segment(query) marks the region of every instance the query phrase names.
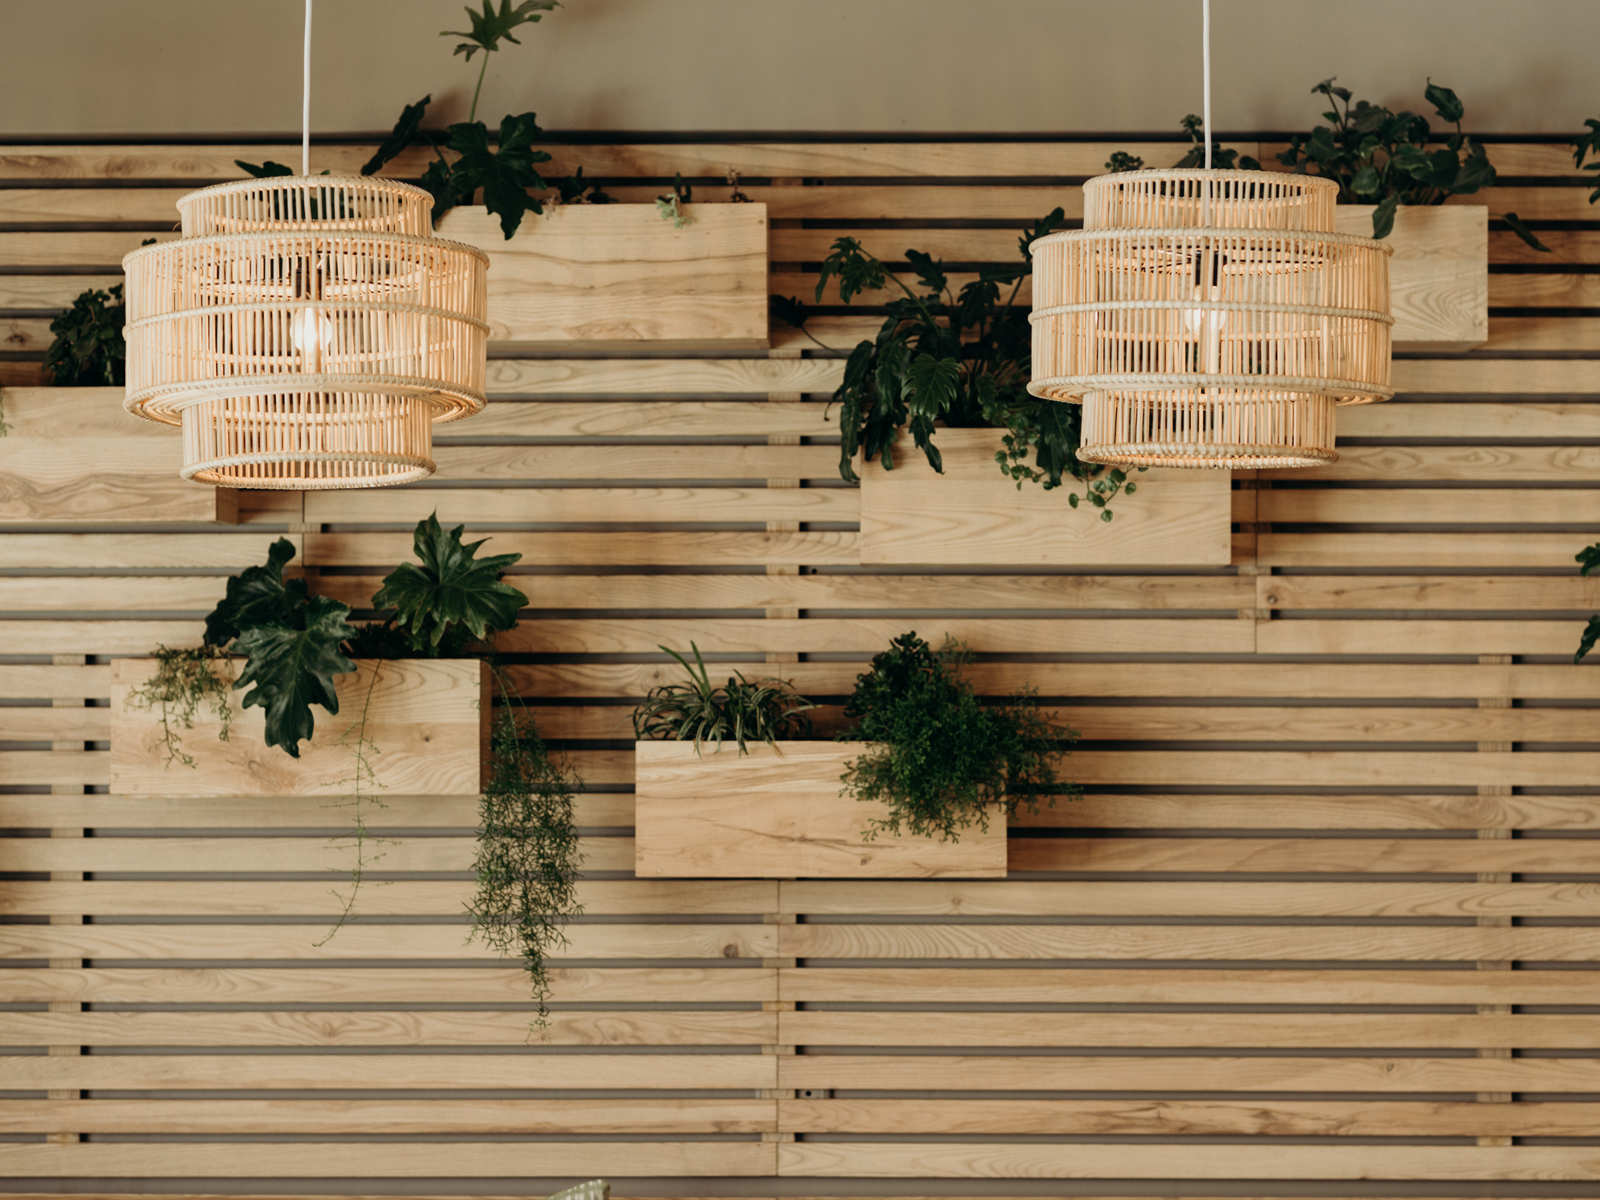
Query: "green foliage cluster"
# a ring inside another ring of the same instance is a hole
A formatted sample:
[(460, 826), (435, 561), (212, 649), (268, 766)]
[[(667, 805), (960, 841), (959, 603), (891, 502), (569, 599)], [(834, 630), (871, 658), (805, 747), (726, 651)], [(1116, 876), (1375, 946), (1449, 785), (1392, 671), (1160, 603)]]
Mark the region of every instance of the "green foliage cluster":
[[(850, 354), (834, 400), (840, 404), (841, 451), (839, 473), (847, 482), (858, 482), (853, 462), (858, 453), (892, 470), (894, 443), (904, 428), (935, 470), (942, 472), (942, 457), (935, 442), (936, 422), (952, 427), (992, 427), (1006, 431), (996, 462), (1018, 485), (1030, 481), (1051, 490), (1070, 478), (1087, 485), (1067, 495), (1073, 508), (1084, 500), (1111, 520), (1110, 501), (1121, 491), (1135, 491), (1124, 471), (1078, 461), (1081, 406), (1036, 399), (1026, 392), (1031, 368), (1031, 333), (1026, 309), (1014, 303), (1032, 268), (1030, 242), (1065, 225), (1064, 212), (1059, 207), (1020, 234), (1018, 266), (986, 268), (954, 292), (943, 264), (921, 250), (906, 250), (915, 287), (849, 237), (838, 238), (822, 264), (814, 298), (819, 304), (830, 281), (837, 281), (841, 302), (889, 287), (898, 289), (876, 338), (860, 342)], [(796, 298), (774, 297), (773, 314), (803, 330), (811, 310)]]
[(49, 329), (54, 336), (43, 362), (44, 376), (55, 386), (122, 386), (125, 381), (125, 350), (124, 337), (125, 309), (122, 284), (117, 284), (107, 290), (89, 289), (79, 294), (68, 309), (52, 320)]
[(564, 923), (582, 911), (575, 895), (579, 858), (572, 799), (582, 783), (547, 748), (530, 723), (522, 720), (503, 679), (499, 685), (507, 701), (495, 713), (491, 731), (491, 775), (480, 801), (480, 822), (474, 866), (478, 886), (468, 908), (472, 934), (500, 955), (520, 957), (528, 974), (540, 1025), (546, 1021), (549, 988), (545, 957), (565, 942)]
[[(656, 197), (655, 203), (658, 214), (664, 219), (672, 222), (675, 228), (681, 229), (689, 223), (690, 217), (685, 208), (692, 198), (692, 187), (683, 180), (681, 173), (676, 173), (674, 179), (671, 191)], [(735, 183), (734, 190), (738, 190)]]
[[(469, 30), (443, 31), (440, 36), (460, 39), (452, 52), (470, 63), (475, 55), (483, 55), (467, 120), (436, 131), (423, 127), (432, 93), (404, 106), (393, 128), (362, 168), (362, 174), (374, 174), (412, 146), (425, 145), (436, 155), (418, 182), (433, 195), (435, 220), (454, 207), (471, 203), (479, 193), (487, 210), (499, 217), (504, 236), (509, 240), (527, 213), (541, 214), (546, 193), (553, 187), (562, 203), (607, 201), (611, 198), (583, 178), (581, 167), (570, 177), (546, 180), (537, 167), (551, 158), (536, 145), (544, 135), (533, 112), (505, 115), (495, 136), (475, 115), (490, 57), (506, 43), (522, 45), (514, 32), (523, 25), (536, 23), (559, 6), (559, 0), (501, 0), (497, 10), (493, 0), (484, 0), (481, 12), (467, 6)], [(290, 168), (279, 163), (252, 164), (240, 161), (238, 167), (257, 177), (294, 174)]]
[(304, 578), (284, 579), (284, 569), (296, 552), (288, 539), (278, 538), (269, 549), (268, 560), (229, 579), (224, 597), (205, 621), (204, 649), (243, 656), (247, 660), (235, 687), (248, 687), (241, 706), (265, 709), (266, 741), (298, 758), (300, 742), (314, 735), (313, 705), (338, 713), (335, 677), (355, 670), (354, 657), (435, 657), (459, 654), (471, 643), (511, 627), (528, 598), (499, 578), (520, 555), (475, 557), (482, 541), (462, 544), (460, 525), (446, 533), (432, 514), (415, 527), (413, 544), (417, 562), (399, 565), (382, 581), (371, 606), (385, 616), (359, 628), (350, 623), (351, 610), (344, 602), (310, 593)]
[(1002, 805), (1007, 813), (1037, 804), (1044, 795), (1076, 793), (1056, 777), (1055, 758), (1077, 734), (1042, 714), (1032, 693), (1019, 694), (1002, 706), (985, 706), (960, 672), (970, 656), (960, 644), (949, 640), (938, 651), (912, 631), (896, 637), (859, 678), (844, 711), (855, 727), (841, 737), (873, 743), (869, 749), (848, 764), (843, 780), (846, 791), (861, 801), (887, 802), (888, 816), (872, 822), (869, 831), (956, 839), (965, 828), (987, 829), (993, 805)]
[(724, 685), (713, 685), (697, 644), (691, 642), (693, 663), (669, 647), (659, 647), (683, 666), (688, 678), (653, 687), (633, 714), (635, 737), (641, 740), (693, 740), (698, 754), (706, 742), (719, 750), (724, 739), (734, 739), (740, 753), (747, 753), (750, 740), (772, 744), (783, 738), (809, 736), (811, 725), (808, 711), (816, 707), (797, 694), (787, 681), (769, 679), (751, 682), (739, 671), (732, 672)]
[[(1440, 204), (1452, 195), (1469, 195), (1494, 184), (1497, 176), (1483, 144), (1465, 135), (1461, 125), (1465, 107), (1453, 90), (1428, 80), (1423, 95), (1440, 119), (1454, 127), (1441, 141), (1434, 138), (1429, 120), (1419, 114), (1353, 99), (1353, 93), (1330, 77), (1310, 89), (1329, 104), (1321, 123), (1307, 133), (1293, 135), (1277, 161), (1297, 172), (1320, 175), (1338, 183), (1340, 202), (1374, 205), (1373, 237), (1382, 239), (1392, 231), (1397, 207)], [(1195, 167), (1204, 165), (1204, 138), (1201, 118), (1189, 113), (1181, 123), (1193, 143), (1175, 167)], [(1213, 142), (1213, 166), (1220, 169), (1260, 169), (1259, 161)], [(1514, 212), (1501, 217), (1524, 242), (1541, 251), (1549, 250)], [(1106, 164), (1108, 172), (1143, 168), (1141, 158), (1117, 151)]]

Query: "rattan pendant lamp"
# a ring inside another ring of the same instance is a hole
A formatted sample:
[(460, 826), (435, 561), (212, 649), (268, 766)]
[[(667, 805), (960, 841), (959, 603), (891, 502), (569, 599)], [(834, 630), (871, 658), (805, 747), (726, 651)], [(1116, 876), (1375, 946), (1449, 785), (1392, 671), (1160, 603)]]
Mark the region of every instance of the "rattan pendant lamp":
[(1388, 245), (1372, 239), (1333, 232), (1337, 183), (1311, 175), (1211, 169), (1210, 0), (1202, 0), (1205, 169), (1153, 169), (1103, 175), (1084, 183), (1084, 228), (1050, 235), (1033, 242), (1032, 395), (1083, 405), (1080, 460), (1117, 465), (1252, 469), (1315, 466), (1335, 460), (1335, 407), (1387, 400), (1391, 395)]
[(409, 482), (433, 474), (431, 424), (472, 415), (484, 407), (487, 257), (475, 249), (432, 236), (430, 194), (405, 183), (365, 176), (310, 175), (309, 107), (312, 0), (305, 3), (302, 175), (247, 180), (205, 188), (180, 199), (181, 238), (137, 250), (126, 257), (126, 410), (182, 428), (183, 477), (219, 486), (302, 490), (369, 487)]

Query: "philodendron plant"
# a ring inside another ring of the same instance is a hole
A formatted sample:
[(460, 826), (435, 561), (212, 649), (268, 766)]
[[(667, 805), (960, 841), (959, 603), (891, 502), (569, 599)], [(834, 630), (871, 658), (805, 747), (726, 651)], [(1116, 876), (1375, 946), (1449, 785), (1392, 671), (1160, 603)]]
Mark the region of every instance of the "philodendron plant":
[[(217, 714), (226, 740), (232, 689), (246, 689), (241, 706), (264, 709), (266, 741), (295, 758), (316, 729), (315, 707), (338, 714), (337, 679), (356, 670), (356, 660), (455, 657), (491, 658), (489, 639), (514, 627), (529, 598), (502, 578), (520, 554), (477, 556), (482, 541), (463, 543), (461, 525), (446, 531), (432, 514), (413, 531), (414, 562), (402, 563), (386, 576), (370, 603), (378, 617), (357, 623), (348, 604), (312, 592), (304, 579), (284, 574), (296, 551), (286, 538), (272, 543), (266, 562), (228, 579), (224, 597), (207, 618), (200, 648), (158, 648), (156, 674), (131, 697), (131, 703), (160, 710), (169, 761), (195, 764), (180, 738), (203, 707)], [(576, 897), (578, 854), (572, 796), (582, 783), (544, 746), (503, 673), (492, 669), (499, 698), (491, 720), (489, 783), (481, 799), (475, 897), (469, 907), (473, 934), (500, 953), (522, 957), (542, 1022), (549, 990), (545, 954), (564, 941), (564, 923), (580, 910)], [(351, 887), (334, 931), (348, 918), (368, 866), (366, 805), (384, 806), (373, 790), (372, 757), (381, 752), (367, 737), (365, 707), (342, 740), (354, 758), (350, 786), (356, 856)], [(231, 671), (235, 657), (244, 658), (236, 680)]]
[[(490, 57), (506, 43), (521, 45), (514, 32), (560, 7), (559, 0), (503, 0), (484, 0), (481, 12), (467, 6), (468, 30), (444, 30), (439, 36), (458, 39), (453, 53), (468, 63), (482, 55), (467, 119), (436, 130), (424, 127), (432, 93), (404, 106), (394, 126), (360, 171), (371, 176), (412, 146), (426, 146), (435, 155), (418, 182), (434, 196), (434, 219), (480, 195), (487, 210), (499, 217), (504, 237), (511, 239), (526, 213), (540, 214), (552, 191), (560, 203), (606, 203), (611, 198), (583, 178), (581, 166), (571, 176), (546, 180), (537, 167), (552, 157), (536, 145), (545, 135), (532, 111), (504, 116), (495, 133), (475, 117)], [(269, 161), (258, 165), (241, 161), (235, 165), (257, 177), (294, 174), (287, 165)]]

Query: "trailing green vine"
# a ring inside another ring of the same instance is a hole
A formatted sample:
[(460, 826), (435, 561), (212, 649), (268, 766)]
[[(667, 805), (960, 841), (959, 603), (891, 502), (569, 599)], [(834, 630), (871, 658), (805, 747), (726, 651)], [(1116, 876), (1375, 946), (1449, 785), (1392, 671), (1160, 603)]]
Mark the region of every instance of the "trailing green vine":
[(573, 800), (582, 781), (549, 752), (499, 668), (493, 672), (502, 701), (493, 715), (491, 727), (491, 774), (480, 801), (480, 825), (473, 869), (477, 880), (474, 898), (468, 905), (472, 936), (502, 956), (520, 958), (527, 972), (540, 1026), (547, 1024), (550, 989), (547, 960), (553, 950), (567, 943), (565, 925), (583, 910), (577, 898), (579, 859)]
[(218, 739), (229, 741), (232, 712), (230, 697), (234, 682), (230, 660), (214, 646), (208, 644), (193, 648), (158, 647), (153, 656), (157, 664), (155, 673), (144, 683), (130, 692), (127, 702), (131, 707), (144, 710), (158, 710), (167, 765), (175, 761), (191, 768), (196, 766), (196, 759), (183, 749), (182, 732), (193, 729), (195, 720), (203, 709), (208, 710), (218, 723)]

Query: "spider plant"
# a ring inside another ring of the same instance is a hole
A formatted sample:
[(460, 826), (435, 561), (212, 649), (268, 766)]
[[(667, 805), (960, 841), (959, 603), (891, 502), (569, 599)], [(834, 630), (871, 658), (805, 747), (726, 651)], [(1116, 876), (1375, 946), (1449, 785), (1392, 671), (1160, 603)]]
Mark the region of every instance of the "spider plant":
[(688, 678), (653, 687), (632, 714), (636, 739), (693, 741), (698, 754), (707, 742), (718, 750), (726, 738), (735, 741), (741, 754), (747, 753), (750, 740), (775, 744), (780, 738), (809, 735), (812, 725), (806, 713), (815, 706), (796, 693), (788, 681), (772, 679), (752, 681), (735, 669), (724, 685), (714, 686), (697, 645), (691, 641), (692, 663), (678, 652), (664, 646), (658, 647), (683, 666)]

